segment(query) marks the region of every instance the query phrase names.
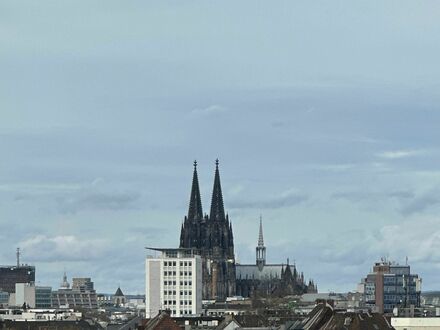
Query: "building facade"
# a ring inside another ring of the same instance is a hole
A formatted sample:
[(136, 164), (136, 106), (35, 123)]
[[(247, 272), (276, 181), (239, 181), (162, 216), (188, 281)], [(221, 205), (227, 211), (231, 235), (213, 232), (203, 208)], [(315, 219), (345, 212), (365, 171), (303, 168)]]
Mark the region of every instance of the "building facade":
[(94, 291), (94, 284), (91, 280), (91, 278), (72, 278), (72, 289), (75, 290), (82, 292), (90, 291)]
[(16, 283), (28, 283), (35, 282), (35, 267), (26, 265), (17, 265), (15, 266), (0, 266), (0, 290), (10, 293), (15, 293), (15, 287)]
[(399, 265), (382, 258), (381, 262), (377, 262), (373, 267), (373, 271), (363, 279), (361, 284), (363, 287), (365, 305), (375, 311), (381, 313), (391, 313), (395, 307), (402, 308), (407, 308), (411, 306), (420, 307), (421, 280), (417, 274), (411, 274), (409, 265)]
[(79, 307), (91, 309), (95, 309), (98, 307), (97, 302), (97, 296), (93, 283), (90, 278), (72, 278), (72, 289), (67, 280), (66, 274), (64, 272), (63, 281), (61, 287), (57, 290), (52, 292), (52, 298), (51, 296), (52, 304), (52, 308), (66, 308)]
[(317, 287), (313, 281), (305, 282), (303, 272), (299, 273), (295, 264), (291, 266), (288, 258), (286, 264), (266, 264), (266, 248), (264, 244), (262, 219), (260, 216), (260, 222), (258, 239), (258, 243), (256, 249), (256, 260), (255, 264), (236, 264), (236, 294), (245, 297), (249, 297), (255, 294), (263, 296), (283, 296), (295, 294), (312, 293), (317, 293)]
[(162, 310), (169, 310), (171, 315), (175, 317), (193, 315), (199, 315), (202, 311), (202, 258), (196, 254), (194, 249), (177, 248), (179, 249), (151, 249), (162, 253), (159, 257), (148, 256), (146, 260), (146, 295), (145, 300), (146, 318), (150, 318), (155, 317)]
[(15, 293), (15, 306), (25, 306), (28, 308), (51, 308), (52, 304), (51, 299), (52, 288), (47, 286), (37, 286), (33, 283), (17, 283)]
[(203, 299), (211, 299), (224, 300), (229, 296), (235, 296), (236, 284), (234, 247), (232, 225), (227, 214), (225, 213), (219, 171), (219, 163), (216, 159), (216, 165), (210, 212), (209, 216), (203, 213), (197, 171), (197, 163), (194, 161), (194, 168), (191, 192), (188, 213), (185, 217), (181, 228), (180, 243), (180, 248), (194, 249), (202, 256)]
[(126, 299), (125, 296), (119, 286), (112, 298), (113, 304), (116, 306), (120, 306), (125, 304), (126, 303)]

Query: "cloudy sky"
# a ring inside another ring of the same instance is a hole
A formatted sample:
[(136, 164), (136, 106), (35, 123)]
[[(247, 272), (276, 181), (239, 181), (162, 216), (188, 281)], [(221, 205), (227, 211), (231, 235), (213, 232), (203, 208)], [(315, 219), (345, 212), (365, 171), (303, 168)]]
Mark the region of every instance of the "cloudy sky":
[(21, 247), (23, 261), (36, 265), (38, 283), (58, 287), (64, 268), (70, 276), (91, 276), (99, 292), (114, 292), (119, 284), (125, 293), (144, 293), (144, 246), (177, 246), (181, 221), (187, 210), (194, 158), (198, 160), (204, 210), (208, 212), (214, 172), (214, 159), (219, 158), (225, 205), (233, 223), (237, 258), (243, 263), (254, 261), (259, 215), (263, 216), (268, 262), (283, 262), (289, 257), (323, 292), (352, 290), (382, 255), (403, 264), (407, 255), (413, 270), (422, 276), (424, 290), (440, 289), (440, 147), (440, 62), (440, 3), (436, 1), (190, 1), (5, 1), (0, 2), (0, 264), (14, 264), (16, 247)]

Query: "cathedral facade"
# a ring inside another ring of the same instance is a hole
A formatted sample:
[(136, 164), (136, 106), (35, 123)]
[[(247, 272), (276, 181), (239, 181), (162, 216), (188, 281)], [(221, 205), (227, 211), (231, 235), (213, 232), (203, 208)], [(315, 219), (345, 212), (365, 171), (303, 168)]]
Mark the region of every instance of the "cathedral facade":
[(203, 286), (202, 295), (203, 299), (210, 299), (225, 300), (227, 296), (235, 296), (236, 284), (235, 264), (234, 247), (232, 225), (229, 220), (229, 216), (225, 213), (219, 171), (219, 163), (216, 159), (216, 165), (210, 211), (209, 215), (203, 213), (197, 171), (197, 163), (194, 161), (194, 168), (191, 192), (188, 213), (185, 217), (181, 228), (180, 241), (180, 248), (191, 248), (197, 250), (202, 258), (202, 278)]

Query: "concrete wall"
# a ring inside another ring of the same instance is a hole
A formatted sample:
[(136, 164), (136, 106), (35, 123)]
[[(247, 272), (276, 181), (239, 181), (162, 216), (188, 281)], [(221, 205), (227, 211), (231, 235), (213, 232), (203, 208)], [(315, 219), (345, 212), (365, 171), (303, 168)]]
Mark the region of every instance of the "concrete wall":
[(397, 330), (429, 330), (440, 329), (440, 318), (425, 317), (421, 318), (391, 318), (391, 325)]
[(161, 289), (161, 261), (157, 259), (153, 259), (147, 258), (146, 261), (146, 302), (145, 300), (146, 308), (146, 318), (151, 318), (156, 316), (161, 308), (161, 298), (162, 294)]
[(31, 308), (35, 308), (35, 287), (33, 284), (25, 283), (16, 283), (15, 296), (15, 305), (17, 306), (21, 306), (25, 303)]

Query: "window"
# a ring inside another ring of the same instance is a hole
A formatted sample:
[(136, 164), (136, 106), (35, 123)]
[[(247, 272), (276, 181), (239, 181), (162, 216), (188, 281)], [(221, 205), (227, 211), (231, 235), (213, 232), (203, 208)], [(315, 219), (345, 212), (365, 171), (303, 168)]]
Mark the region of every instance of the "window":
[(167, 266), (167, 261), (165, 261), (164, 264), (164, 266)]
[(192, 291), (190, 291), (189, 290), (188, 295), (192, 295)]
[(163, 294), (166, 295), (167, 295), (167, 291), (164, 291)]
[(189, 276), (192, 276), (192, 272), (190, 270), (188, 273)]
[(173, 266), (176, 266), (176, 261), (173, 261)]
[(190, 260), (188, 263), (189, 268), (190, 267), (192, 266), (192, 262)]
[(187, 262), (185, 260), (184, 265), (185, 266), (187, 266)]
[(181, 260), (180, 265), (182, 268), (183, 266), (183, 262)]

